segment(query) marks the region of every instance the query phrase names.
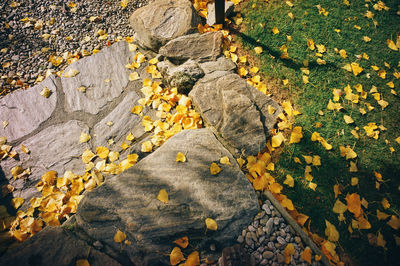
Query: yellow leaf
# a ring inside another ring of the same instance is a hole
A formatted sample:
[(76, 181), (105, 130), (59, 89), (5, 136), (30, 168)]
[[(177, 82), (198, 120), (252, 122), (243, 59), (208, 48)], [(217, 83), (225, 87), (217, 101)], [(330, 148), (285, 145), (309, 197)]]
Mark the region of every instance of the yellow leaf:
[(349, 172), (357, 172), (358, 170), (356, 163), (352, 161), (350, 161), (350, 165)]
[(126, 234), (124, 233), (118, 229), (114, 236), (113, 240), (115, 241), (113, 242), (120, 243), (126, 239)]
[(130, 73), (129, 76), (129, 81), (134, 81), (139, 79), (140, 78), (138, 73), (136, 72), (132, 72), (134, 73)]
[(353, 193), (351, 194), (346, 196), (347, 206), (348, 210), (355, 215), (356, 219), (358, 216), (359, 218), (362, 213), (360, 197), (357, 193)]
[(363, 70), (363, 68), (358, 65), (360, 64), (356, 63), (352, 62), (354, 63), (351, 63), (351, 68), (352, 70), (354, 75), (356, 76), (362, 72)]
[(295, 250), (293, 244), (291, 243), (289, 243), (285, 248), (283, 252), (284, 257), (284, 261), (287, 265), (288, 264), (291, 262), (291, 256), (295, 254)]
[(385, 70), (381, 70), (378, 72), (378, 76), (383, 79), (387, 78), (386, 77), (386, 73), (387, 74)]
[(259, 47), (255, 47), (254, 50), (256, 53), (257, 54), (261, 54), (263, 51), (262, 47), (258, 46)]
[(287, 176), (286, 174), (286, 180), (285, 178), (284, 184), (288, 185), (290, 187), (294, 187), (294, 180), (292, 176), (288, 174)]
[(286, 208), (291, 211), (295, 210), (294, 209), (294, 206), (291, 200), (286, 197), (281, 201), (282, 206)]
[(185, 236), (183, 237), (178, 239), (173, 242), (174, 243), (178, 245), (183, 248), (185, 248), (189, 245), (189, 241), (187, 236)]
[(334, 225), (329, 222), (330, 221), (325, 220), (326, 225), (325, 234), (328, 238), (329, 241), (336, 242), (339, 240), (339, 233)]
[(379, 232), (378, 231), (377, 241), (377, 245), (381, 247), (385, 247), (386, 243), (386, 242), (383, 237), (383, 235)]
[(259, 71), (259, 68), (257, 67), (253, 67), (249, 69), (251, 70), (250, 71), (255, 74)]
[(161, 189), (158, 194), (157, 199), (160, 201), (164, 203), (168, 203), (168, 199), (169, 200), (167, 191), (165, 189)]
[(350, 124), (354, 123), (354, 121), (350, 116), (346, 115), (344, 115), (344, 119), (346, 123), (346, 124)]
[(317, 45), (318, 52), (322, 54), (322, 53), (326, 52), (326, 47), (322, 44), (317, 44), (316, 47)]
[(279, 133), (271, 138), (271, 143), (273, 148), (275, 148), (281, 146), (282, 142), (284, 141), (284, 137), (282, 133), (283, 132), (279, 132)]
[(339, 55), (343, 58), (347, 58), (347, 53), (344, 49), (340, 49), (342, 50), (339, 50)]
[(400, 228), (400, 218), (396, 217), (398, 216), (392, 215), (390, 220), (386, 223), (394, 229), (397, 230)]
[(91, 138), (91, 136), (89, 134), (82, 132), (79, 139), (80, 143), (84, 143), (89, 141)]
[(351, 185), (354, 186), (358, 185), (359, 179), (356, 177), (352, 177), (351, 180)]
[(141, 150), (143, 152), (152, 152), (153, 147), (153, 143), (152, 145), (151, 141), (146, 141), (142, 143)]
[(307, 42), (307, 45), (309, 49), (313, 51), (314, 49), (315, 51), (315, 45), (313, 39), (309, 39)]
[(25, 199), (21, 198), (13, 198), (11, 201), (11, 205), (16, 209), (17, 209), (24, 203)]
[(303, 136), (302, 131), (302, 127), (298, 126), (297, 126), (295, 127), (294, 127), (291, 134), (289, 143), (291, 144), (292, 143), (299, 143)]
[(302, 78), (304, 84), (308, 84), (309, 82), (309, 77), (305, 75), (303, 75)]
[(316, 155), (315, 154), (312, 158), (312, 165), (315, 166), (321, 166), (320, 156)]
[(188, 257), (185, 263), (185, 266), (195, 266), (200, 265), (200, 260), (198, 251), (195, 251), (191, 253)]
[(312, 182), (311, 181), (308, 185), (308, 187), (315, 191), (315, 190), (317, 186), (317, 184)]
[(76, 266), (90, 266), (90, 262), (89, 264), (88, 260), (84, 259), (81, 259), (76, 261)]
[(135, 139), (135, 138), (131, 132), (129, 132), (128, 136), (126, 138), (127, 141), (131, 141)]
[(335, 198), (336, 199), (339, 194), (342, 194), (340, 190), (339, 185), (335, 184), (337, 185), (334, 185), (333, 190), (334, 190)]
[(131, 113), (139, 115), (143, 110), (143, 106), (139, 105), (138, 106), (134, 106), (131, 110)]
[(400, 136), (396, 138), (395, 141), (399, 144), (400, 144)]
[(222, 169), (215, 163), (211, 163), (210, 168), (210, 173), (213, 175), (215, 175), (222, 171)]
[(207, 229), (211, 230), (216, 231), (218, 227), (216, 221), (210, 218), (206, 218), (205, 221)]
[(248, 71), (244, 68), (242, 67), (238, 69), (238, 74), (242, 77), (247, 75), (248, 73)]
[(243, 158), (239, 158), (235, 160), (238, 162), (238, 163), (241, 168), (245, 163), (245, 160)]
[(277, 27), (274, 27), (272, 30), (273, 34), (275, 35), (279, 33), (279, 29), (278, 31)]
[(383, 220), (387, 219), (390, 215), (386, 214), (387, 213), (381, 212), (378, 208), (376, 211), (378, 220)]
[(390, 208), (390, 204), (386, 198), (383, 198), (381, 202), (382, 205), (384, 209), (386, 209)]
[(176, 162), (184, 162), (186, 161), (186, 157), (185, 156), (182, 152), (178, 152), (176, 156)]
[(303, 155), (303, 157), (305, 160), (307, 164), (311, 164), (313, 159), (312, 156), (309, 156)]
[(227, 156), (223, 156), (225, 157), (220, 158), (220, 163), (226, 165), (231, 165), (231, 164), (228, 157)]
[(51, 94), (51, 92), (48, 87), (45, 87), (41, 90), (40, 95), (46, 98), (48, 98)]
[(310, 248), (308, 247), (306, 247), (302, 253), (301, 255), (301, 259), (302, 259), (308, 263), (311, 264), (312, 254), (312, 252)]
[(398, 51), (399, 49), (393, 41), (394, 40), (388, 39), (387, 40), (387, 44), (389, 48), (395, 51)]
[(180, 248), (178, 247), (174, 247), (170, 254), (170, 264), (172, 265), (176, 265), (180, 262), (184, 260), (186, 260), (185, 259), (182, 253)]
[(110, 153), (109, 151), (108, 157), (110, 161), (110, 162), (114, 162), (114, 161), (118, 160), (119, 156), (119, 152), (117, 152), (111, 151)]
[(284, 188), (279, 184), (280, 183), (275, 182), (271, 184), (269, 188), (271, 191), (272, 192), (276, 194), (280, 194), (282, 189)]
[(82, 161), (86, 164), (87, 164), (96, 156), (93, 152), (88, 149), (87, 149), (83, 152), (82, 157)]
[(333, 212), (337, 213), (338, 214), (342, 214), (347, 210), (347, 206), (338, 199), (337, 199), (335, 203), (333, 208)]
[(77, 69), (73, 69), (71, 68), (69, 69), (65, 72), (64, 72), (63, 76), (66, 78), (74, 77), (80, 73)]
[(106, 159), (108, 156), (109, 152), (110, 152), (108, 148), (103, 146), (99, 146), (101, 147), (97, 147), (96, 150), (97, 155), (102, 159)]

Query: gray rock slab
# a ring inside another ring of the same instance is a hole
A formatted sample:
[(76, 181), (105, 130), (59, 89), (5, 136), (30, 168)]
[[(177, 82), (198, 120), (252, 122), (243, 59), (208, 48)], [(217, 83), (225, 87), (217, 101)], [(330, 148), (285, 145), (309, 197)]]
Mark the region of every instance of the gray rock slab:
[[(49, 119), (56, 107), (57, 99), (57, 82), (55, 76), (50, 76), (39, 84), (26, 90), (19, 90), (7, 95), (0, 99), (0, 122), (7, 121), (10, 123), (4, 128), (0, 126), (0, 136), (6, 136), (9, 142), (10, 141), (16, 140), (30, 133), (39, 127), (44, 122)], [(51, 95), (47, 98), (43, 97), (40, 93), (45, 86), (51, 91)]]
[(225, 71), (232, 72), (232, 74), (235, 69), (236, 71), (236, 64), (232, 62), (233, 61), (229, 59), (224, 56), (220, 56), (216, 61), (212, 61), (203, 63), (200, 64), (200, 66), (206, 75), (216, 71)]
[(144, 7), (138, 9), (133, 12), (129, 20), (131, 26), (135, 32), (135, 39), (140, 45), (155, 51), (158, 51), (159, 48), (170, 40), (194, 31), (193, 30), (202, 21), (190, 2), (186, 0), (157, 0)]
[[(193, 88), (189, 95), (192, 99), (194, 105), (201, 114), (206, 123), (211, 127), (220, 140), (231, 152), (237, 156), (243, 155), (247, 156), (256, 154), (265, 147), (267, 138), (275, 124), (278, 115), (281, 109), (277, 103), (250, 85), (236, 74), (230, 74), (226, 72), (214, 72), (199, 80)], [(277, 111), (272, 115), (267, 112), (268, 105), (272, 105)]]
[(61, 227), (53, 227), (49, 226), (31, 238), (21, 244), (10, 250), (0, 258), (0, 265), (61, 265), (76, 265), (77, 260), (83, 259), (87, 259), (90, 265), (110, 265), (116, 266), (121, 264), (107, 255), (90, 246), (85, 242), (76, 237), (73, 233)]
[[(119, 145), (124, 142), (127, 135), (131, 132), (136, 138), (140, 138), (145, 132), (142, 125), (142, 117), (138, 115), (131, 113), (132, 106), (139, 105), (137, 102), (140, 98), (136, 92), (132, 91), (127, 94), (124, 98), (120, 104), (105, 117), (99, 122), (94, 126), (93, 131), (94, 147), (101, 146), (107, 146), (108, 139), (113, 139), (115, 144)], [(110, 121), (114, 123), (110, 126), (105, 123)], [(143, 113), (146, 114), (147, 112), (147, 108), (143, 108)]]
[[(90, 146), (86, 143), (80, 143), (79, 139), (81, 132), (88, 132), (89, 128), (81, 122), (73, 120), (63, 124), (54, 125), (47, 128), (26, 140), (21, 143), (31, 150), (29, 154), (20, 153), (19, 161), (9, 158), (0, 162), (0, 165), (6, 177), (9, 181), (16, 189), (12, 194), (16, 197), (21, 197), (27, 200), (36, 195), (37, 193), (35, 186), (45, 172), (52, 170), (56, 170), (61, 177), (67, 169), (77, 174), (83, 174), (85, 166), (81, 159), (82, 152)], [(24, 179), (19, 179), (13, 180), (10, 172), (12, 167), (20, 164), (25, 169), (30, 167), (31, 171), (31, 175)]]
[[(76, 216), (76, 225), (79, 230), (83, 230), (92, 238), (106, 244), (116, 250), (120, 250), (120, 245), (112, 240), (118, 228), (126, 234), (128, 239), (132, 244), (124, 247), (124, 251), (133, 263), (152, 265), (162, 262), (167, 263), (169, 259), (162, 254), (168, 254), (172, 249), (172, 241), (183, 236), (188, 236), (191, 244), (196, 248), (204, 246), (207, 241), (224, 246), (234, 243), (242, 228), (249, 224), (258, 210), (257, 197), (253, 189), (230, 153), (219, 143), (211, 131), (206, 129), (183, 131), (169, 139), (157, 150), (120, 175), (107, 179), (104, 184), (91, 192), (80, 203)], [(216, 175), (211, 175), (209, 168), (212, 162), (218, 162), (222, 156), (228, 156), (232, 165), (220, 165), (222, 171)], [(213, 218), (219, 226), (217, 231), (206, 231), (205, 218)], [(166, 204), (156, 199), (160, 189), (165, 189), (169, 195), (169, 202)], [(176, 156), (179, 151), (185, 153), (187, 159), (186, 163), (176, 162)]]
[(189, 59), (189, 60), (182, 64), (183, 65), (176, 66), (167, 60), (167, 61), (158, 62), (157, 66), (171, 87), (177, 87), (178, 92), (186, 94), (190, 92), (190, 91), (194, 85), (200, 78), (204, 76), (204, 71), (200, 67), (198, 63), (193, 60)]
[[(210, 26), (215, 24), (216, 23), (215, 10), (215, 2), (214, 2), (207, 4), (207, 12), (208, 10), (207, 19), (207, 24), (210, 25)], [(225, 17), (229, 17), (233, 11), (234, 9), (234, 3), (230, 1), (226, 1), (225, 4)]]
[(179, 37), (170, 41), (160, 48), (159, 53), (174, 62), (175, 61), (181, 62), (190, 59), (195, 60), (199, 62), (214, 61), (221, 55), (222, 50), (221, 46), (223, 41), (223, 36), (222, 32), (209, 32), (202, 34), (196, 33)]
[[(134, 54), (130, 52), (128, 44), (124, 41), (120, 41), (102, 50), (94, 55), (82, 58), (68, 66), (64, 72), (65, 73), (71, 70), (78, 70), (79, 72), (76, 76), (70, 77), (61, 77), (62, 86), (65, 94), (65, 107), (68, 112), (77, 111), (83, 111), (92, 114), (96, 114), (105, 107), (107, 103), (120, 96), (124, 89), (128, 84), (130, 71), (124, 66), (130, 62)], [(84, 94), (76, 89), (82, 86), (86, 87), (86, 91)]]

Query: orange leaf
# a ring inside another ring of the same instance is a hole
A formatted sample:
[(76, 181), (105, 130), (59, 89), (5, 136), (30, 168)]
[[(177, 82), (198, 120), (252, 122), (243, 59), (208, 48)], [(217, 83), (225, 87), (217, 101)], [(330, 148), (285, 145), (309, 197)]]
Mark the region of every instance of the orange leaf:
[(312, 252), (310, 248), (308, 247), (306, 247), (302, 253), (301, 256), (302, 259), (310, 264), (311, 264), (311, 256)]
[(120, 232), (119, 228), (114, 236), (114, 242), (120, 243), (121, 242), (126, 239), (126, 234), (121, 231)]
[(200, 262), (199, 255), (198, 251), (195, 251), (191, 253), (188, 257), (185, 263), (185, 266), (193, 266), (200, 265)]
[(291, 255), (294, 255), (295, 254), (295, 250), (293, 244), (291, 243), (289, 243), (285, 248), (283, 252), (284, 258), (286, 264), (289, 264), (291, 260)]
[(386, 223), (394, 229), (397, 230), (400, 228), (400, 219), (396, 216), (392, 215), (390, 220)]
[(189, 244), (188, 237), (186, 236), (183, 237), (178, 239), (173, 242), (174, 243), (178, 245), (183, 248), (186, 248)]
[(182, 253), (180, 248), (178, 247), (174, 247), (170, 254), (170, 264), (172, 265), (176, 265), (180, 262), (184, 260), (186, 260), (185, 259)]
[(362, 212), (361, 205), (360, 196), (356, 193), (354, 193), (346, 196), (347, 206), (348, 210), (354, 214), (356, 218), (360, 216)]

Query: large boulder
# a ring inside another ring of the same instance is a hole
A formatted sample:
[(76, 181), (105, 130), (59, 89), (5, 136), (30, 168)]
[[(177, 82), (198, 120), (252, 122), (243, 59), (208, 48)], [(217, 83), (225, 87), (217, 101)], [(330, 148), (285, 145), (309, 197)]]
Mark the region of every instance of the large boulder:
[[(8, 121), (8, 125), (5, 127), (0, 127), (0, 136), (6, 136), (9, 142), (20, 138), (27, 135), (35, 130), (44, 122), (49, 119), (56, 107), (57, 99), (57, 88), (59, 85), (59, 80), (54, 76), (50, 76), (39, 84), (26, 90), (19, 90), (7, 95), (0, 99), (0, 122)], [(47, 98), (43, 97), (40, 93), (46, 86), (52, 94)]]
[(199, 62), (214, 61), (222, 54), (223, 32), (210, 32), (201, 34), (197, 33), (183, 36), (172, 40), (159, 49), (159, 53), (172, 61), (177, 63), (187, 61), (185, 60), (191, 59)]
[(156, 51), (163, 45), (170, 40), (189, 33), (193, 31), (201, 21), (189, 0), (158, 0), (134, 11), (129, 20), (131, 26), (135, 32), (135, 40), (142, 46), (150, 49)]
[[(158, 265), (170, 261), (167, 255), (172, 249), (174, 240), (187, 235), (192, 248), (204, 248), (206, 244), (216, 244), (217, 250), (233, 243), (235, 239), (240, 233), (241, 229), (249, 224), (258, 210), (258, 204), (257, 197), (252, 187), (230, 153), (219, 143), (210, 130), (204, 129), (183, 131), (166, 141), (160, 148), (120, 175), (107, 179), (104, 184), (91, 192), (80, 203), (76, 216), (76, 230), (82, 230), (91, 238), (99, 241), (116, 251), (121, 250), (121, 244), (114, 242), (113, 238), (118, 229), (126, 234), (126, 239), (132, 242), (131, 246), (123, 244), (123, 254), (127, 255), (134, 264), (141, 265)], [(218, 230), (214, 231), (206, 230), (205, 218), (212, 218), (217, 222)], [(169, 200), (167, 204), (156, 199), (160, 189), (165, 189), (169, 195)], [(211, 162), (218, 163), (222, 171), (215, 176), (210, 173)], [(186, 155), (187, 162), (175, 162), (178, 151)], [(220, 158), (225, 156), (229, 157), (230, 165), (223, 165), (219, 163)]]
[(37, 266), (54, 265), (66, 265), (64, 266), (77, 265), (78, 260), (86, 259), (92, 265), (104, 265), (117, 266), (122, 264), (103, 253), (102, 253), (78, 238), (71, 232), (61, 227), (48, 227), (23, 243), (10, 250), (0, 258), (0, 265), (33, 265)]
[[(120, 41), (102, 50), (94, 55), (83, 58), (73, 63), (67, 67), (61, 79), (62, 85), (65, 95), (65, 108), (68, 112), (79, 111), (83, 111), (92, 114), (97, 114), (106, 107), (109, 102), (120, 96), (123, 91), (128, 84), (130, 71), (124, 65), (130, 63), (134, 55), (129, 49), (129, 45), (124, 41)], [(65, 74), (70, 73), (77, 69), (77, 74), (70, 77), (65, 77)], [(81, 87), (87, 88), (85, 93), (77, 89)]]
[[(267, 138), (270, 136), (270, 131), (274, 127), (278, 115), (281, 109), (276, 102), (250, 85), (236, 74), (231, 74), (227, 72), (218, 71), (210, 74), (199, 80), (193, 88), (189, 95), (192, 99), (194, 106), (201, 114), (204, 120), (212, 129), (219, 139), (231, 152), (237, 156), (243, 155), (247, 156), (256, 154), (265, 147)], [(270, 104), (275, 110), (274, 114), (268, 114), (268, 108)]]

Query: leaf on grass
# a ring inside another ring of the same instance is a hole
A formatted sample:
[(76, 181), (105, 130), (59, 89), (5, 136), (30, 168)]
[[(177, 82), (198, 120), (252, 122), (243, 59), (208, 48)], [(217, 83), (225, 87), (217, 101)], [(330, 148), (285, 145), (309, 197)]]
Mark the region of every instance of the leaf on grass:
[(182, 248), (186, 248), (189, 244), (189, 241), (187, 236), (185, 236), (183, 237), (178, 239), (172, 242), (178, 245)]
[(383, 237), (383, 235), (379, 232), (378, 231), (377, 240), (377, 245), (384, 248), (386, 244), (386, 242)]
[(287, 176), (286, 174), (286, 180), (285, 178), (284, 184), (288, 185), (290, 187), (294, 187), (294, 180), (292, 176), (288, 174)]
[(271, 138), (271, 141), (272, 147), (276, 148), (277, 147), (281, 146), (282, 142), (284, 141), (284, 137), (282, 133), (283, 132), (279, 132), (279, 133)]
[(120, 243), (126, 239), (126, 234), (124, 233), (118, 229), (114, 236), (113, 240), (115, 241), (113, 242)]
[(350, 116), (346, 115), (344, 115), (344, 119), (346, 123), (346, 124), (350, 124), (354, 123), (354, 121)]
[(165, 189), (161, 189), (158, 194), (157, 199), (162, 202), (167, 204), (169, 199), (167, 191)]
[(387, 213), (381, 212), (378, 208), (376, 211), (378, 220), (383, 220), (387, 219), (390, 215), (386, 214)]
[(279, 33), (279, 31), (277, 27), (274, 27), (272, 30), (273, 34), (275, 35)]
[(330, 221), (325, 220), (326, 225), (325, 234), (328, 238), (329, 241), (336, 242), (339, 240), (339, 233), (334, 225), (329, 222)]
[(313, 39), (309, 39), (307, 42), (307, 45), (309, 49), (313, 51), (314, 49), (315, 51), (315, 45)]
[(210, 173), (213, 175), (215, 175), (222, 171), (222, 169), (218, 166), (219, 165), (215, 163), (211, 163), (210, 168)]
[(207, 229), (211, 230), (216, 231), (218, 227), (216, 221), (210, 218), (206, 218), (205, 221)]
[(389, 48), (395, 51), (398, 51), (399, 49), (396, 45), (393, 40), (389, 39), (387, 39), (387, 44)]
[(292, 143), (299, 143), (303, 136), (302, 131), (302, 127), (298, 126), (297, 126), (295, 127), (294, 127), (291, 134), (289, 143), (291, 144)]
[(392, 215), (390, 220), (386, 223), (394, 229), (397, 230), (400, 228), (400, 218), (396, 217), (398, 216)]
[(346, 196), (347, 206), (348, 210), (356, 216), (354, 217), (359, 217), (362, 213), (360, 197), (357, 193), (353, 193)]
[(390, 204), (388, 200), (385, 198), (383, 198), (381, 202), (382, 205), (384, 209), (386, 209), (390, 208)]
[(263, 51), (262, 47), (258, 46), (259, 47), (255, 47), (254, 50), (256, 53), (257, 54), (261, 54)]

